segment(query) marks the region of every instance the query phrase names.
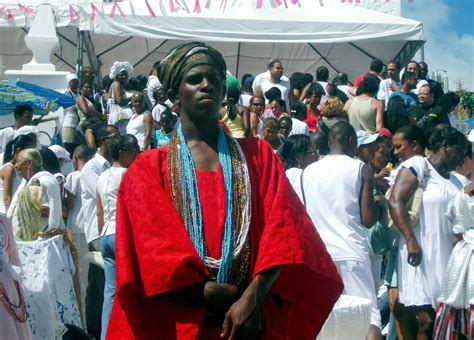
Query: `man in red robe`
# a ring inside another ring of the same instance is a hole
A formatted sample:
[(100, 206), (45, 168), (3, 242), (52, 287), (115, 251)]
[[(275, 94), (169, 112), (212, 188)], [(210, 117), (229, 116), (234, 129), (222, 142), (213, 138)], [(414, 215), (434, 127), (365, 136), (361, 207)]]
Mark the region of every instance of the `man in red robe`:
[[(242, 286), (226, 283), (216, 283), (214, 272), (201, 259), (176, 207), (175, 197), (170, 190), (170, 173), (176, 165), (170, 155), (176, 145), (145, 152), (137, 158), (128, 170), (119, 189), (117, 213), (116, 248), (116, 274), (117, 290), (107, 334), (108, 339), (217, 339), (221, 338), (302, 339), (315, 339), (342, 290), (342, 282), (326, 249), (304, 208), (288, 181), (282, 163), (264, 141), (249, 138), (237, 140), (248, 169), (250, 192), (250, 220), (247, 238), (248, 263), (233, 270), (232, 276), (243, 282)], [(217, 51), (201, 43), (188, 43), (178, 47), (170, 53), (160, 71), (160, 79), (166, 88), (177, 92), (181, 107), (182, 131), (196, 167), (196, 178), (202, 215), (204, 240), (209, 257), (220, 258), (226, 212), (224, 169), (218, 162), (217, 153), (218, 109), (224, 93), (225, 63)], [(245, 272), (235, 272), (240, 268), (246, 268)]]

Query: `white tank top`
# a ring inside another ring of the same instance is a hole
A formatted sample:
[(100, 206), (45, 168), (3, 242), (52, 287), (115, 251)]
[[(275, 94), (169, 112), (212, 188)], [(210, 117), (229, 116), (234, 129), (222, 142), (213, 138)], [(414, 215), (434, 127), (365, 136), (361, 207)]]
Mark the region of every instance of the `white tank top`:
[(329, 253), (334, 261), (355, 260), (363, 261), (368, 260), (368, 246), (361, 220), (359, 198), (362, 187), (362, 177), (361, 173), (363, 162), (344, 155), (328, 155), (323, 159), (308, 166), (303, 173), (303, 184), (306, 201), (306, 209), (326, 246)]
[(142, 114), (133, 114), (127, 125), (126, 130), (127, 134), (131, 134), (135, 136), (137, 139), (141, 150), (143, 150), (143, 147), (145, 139), (145, 134), (144, 117), (145, 113), (140, 113)]
[[(15, 168), (13, 164), (9, 162), (5, 164), (1, 167), (2, 171), (5, 166), (10, 166), (14, 167), (14, 172), (15, 176), (13, 180), (12, 191), (12, 198), (14, 197), (13, 196), (17, 190), (22, 180), (18, 175)], [(2, 214), (6, 214), (6, 210), (4, 202), (4, 183), (3, 178), (0, 178), (0, 213)]]

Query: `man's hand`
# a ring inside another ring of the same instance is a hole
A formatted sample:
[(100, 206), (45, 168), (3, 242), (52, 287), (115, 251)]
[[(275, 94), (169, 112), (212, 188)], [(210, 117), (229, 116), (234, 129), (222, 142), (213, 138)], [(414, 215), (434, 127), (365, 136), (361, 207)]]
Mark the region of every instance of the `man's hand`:
[(225, 318), (223, 323), (221, 337), (229, 338), (230, 340), (235, 339), (256, 339), (261, 329), (261, 324), (260, 307), (257, 302), (256, 292), (252, 292), (246, 291), (242, 297), (237, 302), (236, 301), (225, 315)]
[(416, 267), (421, 263), (422, 255), (422, 250), (417, 241), (415, 237), (411, 240), (407, 241), (408, 259), (407, 257), (408, 263), (412, 266)]
[(224, 317), (225, 314), (234, 303), (239, 299), (240, 295), (237, 286), (232, 285), (228, 284), (219, 284), (211, 281), (205, 282), (203, 295), (206, 306), (208, 313), (214, 316), (219, 317)]

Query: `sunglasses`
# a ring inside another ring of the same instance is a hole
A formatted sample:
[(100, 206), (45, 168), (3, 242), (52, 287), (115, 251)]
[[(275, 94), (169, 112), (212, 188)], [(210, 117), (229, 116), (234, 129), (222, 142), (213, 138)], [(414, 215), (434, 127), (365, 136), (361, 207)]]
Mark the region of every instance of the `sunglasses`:
[(258, 106), (263, 106), (266, 104), (262, 103), (254, 103), (251, 105)]

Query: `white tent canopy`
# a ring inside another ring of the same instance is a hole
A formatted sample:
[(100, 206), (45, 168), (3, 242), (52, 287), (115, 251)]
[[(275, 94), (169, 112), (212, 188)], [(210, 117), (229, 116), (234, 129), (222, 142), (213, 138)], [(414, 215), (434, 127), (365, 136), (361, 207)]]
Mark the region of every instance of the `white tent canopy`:
[[(53, 58), (58, 70), (73, 70), (76, 64), (77, 26), (86, 38), (85, 49), (89, 52), (84, 64), (102, 65), (102, 75), (107, 74), (110, 66), (116, 60), (127, 60), (136, 66), (134, 74), (147, 74), (155, 61), (162, 59), (171, 48), (184, 40), (200, 40), (208, 42), (222, 52), (231, 72), (240, 76), (244, 73), (258, 74), (264, 70), (269, 59), (277, 57), (283, 60), (286, 75), (298, 71), (314, 73), (317, 66), (327, 65), (333, 75), (337, 72), (346, 72), (352, 80), (359, 74), (366, 72), (371, 59), (376, 57), (387, 63), (393, 59), (405, 63), (425, 41), (421, 23), (396, 16), (322, 0), (284, 0), (262, 1), (262, 8), (257, 8), (258, 0), (210, 1), (172, 1), (175, 6), (173, 11), (168, 1), (129, 0), (124, 2), (110, 3), (95, 3), (96, 13), (90, 3), (83, 3), (71, 6), (62, 4), (52, 5), (61, 42), (61, 48)], [(12, 9), (10, 19), (0, 15), (0, 56), (5, 69), (21, 68), (21, 64), (28, 62), (31, 56), (23, 41), (26, 29), (20, 29), (34, 19), (34, 12), (21, 11), (16, 4)], [(196, 3), (200, 3), (201, 13), (194, 12)]]

